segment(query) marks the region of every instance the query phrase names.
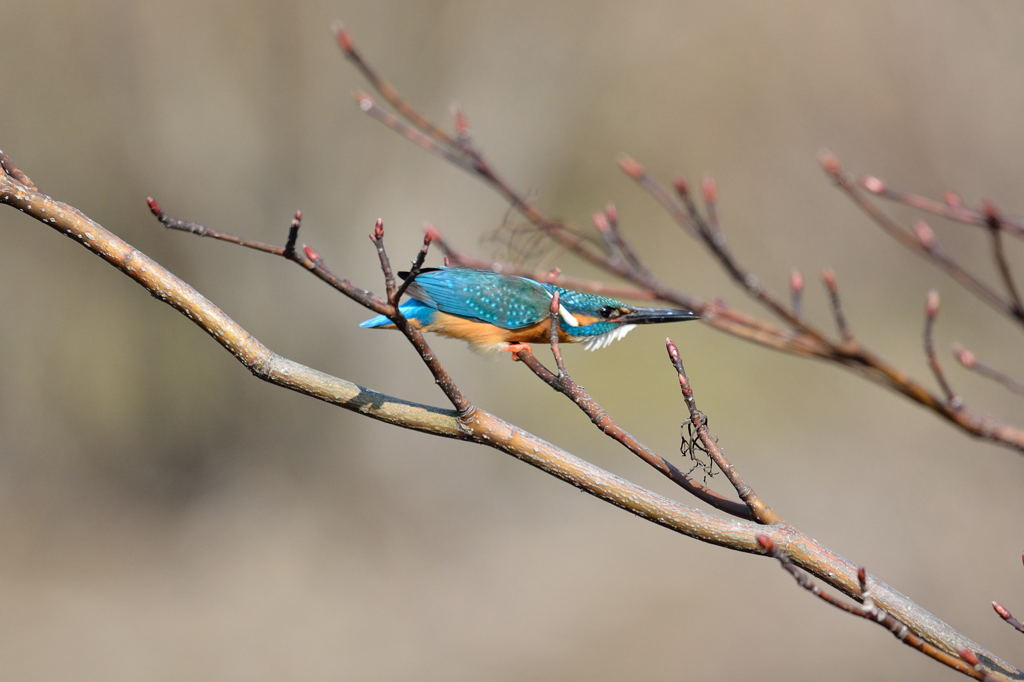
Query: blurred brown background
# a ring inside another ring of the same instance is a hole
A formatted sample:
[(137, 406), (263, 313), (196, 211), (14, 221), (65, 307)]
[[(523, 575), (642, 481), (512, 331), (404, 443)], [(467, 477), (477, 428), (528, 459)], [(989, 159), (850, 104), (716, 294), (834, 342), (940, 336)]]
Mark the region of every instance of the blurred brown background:
[[(155, 227), (143, 199), (153, 193), (170, 213), (266, 241), (281, 241), (293, 210), (305, 211), (304, 235), (342, 275), (379, 290), (379, 273), (365, 234), (382, 215), (397, 260), (412, 257), (428, 220), (465, 248), (485, 257), (508, 208), (476, 180), (424, 153), (359, 113), (349, 93), (365, 86), (334, 46), (328, 26), (341, 18), (370, 60), (425, 112), (443, 122), (457, 100), (491, 160), (550, 213), (580, 224), (609, 199), (618, 203), (626, 231), (662, 276), (689, 292), (755, 309), (614, 165), (628, 151), (661, 177), (715, 175), (721, 186), (721, 217), (735, 251), (780, 292), (793, 265), (809, 275), (808, 312), (829, 323), (815, 272), (836, 267), (848, 315), (862, 341), (930, 384), (920, 349), (921, 309), (929, 287), (944, 295), (937, 342), (961, 341), (1011, 371), (1024, 373), (1017, 330), (887, 239), (830, 186), (814, 160), (821, 147), (833, 149), (852, 172), (872, 172), (905, 188), (936, 196), (948, 187), (1020, 213), (1023, 5), (1010, 2), (715, 3), (340, 2), (8, 3), (3, 4), (5, 82), (0, 144), (47, 192), (80, 208), (190, 282), (276, 351), (314, 367), (412, 400), (444, 402), (400, 335), (356, 329), (368, 314), (282, 261)], [(495, 452), (390, 428), (257, 381), (196, 328), (111, 268), (54, 232), (8, 209), (0, 211), (3, 386), (0, 396), (0, 676), (5, 680), (415, 680), (951, 679), (955, 676), (894, 642), (888, 632), (822, 607), (767, 561), (698, 544), (643, 523)], [(988, 607), (994, 597), (1023, 611), (1021, 455), (972, 441), (914, 406), (834, 368), (770, 354), (695, 324), (675, 328), (703, 409), (736, 465), (783, 516), (904, 591), (969, 635), (1011, 658), (1021, 644)], [(597, 434), (574, 408), (516, 364), (474, 356), (457, 342), (439, 341), (436, 350), (477, 403), (633, 480), (670, 493), (659, 477)], [(574, 374), (627, 428), (667, 455), (677, 451), (682, 407), (662, 350), (663, 330), (643, 329), (601, 353), (566, 350)], [(971, 405), (1002, 419), (1020, 421), (1020, 403), (948, 362), (950, 376)], [(988, 246), (972, 228), (934, 223), (946, 245), (988, 276)], [(567, 258), (558, 263), (570, 275), (590, 272)]]

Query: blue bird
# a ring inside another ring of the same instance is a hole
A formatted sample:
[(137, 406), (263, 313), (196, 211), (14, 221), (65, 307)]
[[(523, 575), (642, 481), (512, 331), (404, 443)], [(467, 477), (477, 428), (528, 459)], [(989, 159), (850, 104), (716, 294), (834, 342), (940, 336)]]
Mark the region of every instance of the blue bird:
[[(647, 308), (632, 306), (612, 298), (571, 290), (521, 277), (459, 267), (423, 269), (406, 289), (410, 298), (400, 304), (399, 309), (410, 322), (423, 331), (465, 340), (476, 350), (485, 352), (518, 350), (530, 343), (550, 343), (551, 301), (556, 291), (559, 295), (559, 342), (564, 343), (582, 343), (587, 350), (598, 350), (623, 337), (638, 325), (699, 319), (699, 315), (688, 310)], [(395, 328), (386, 316), (377, 316), (359, 324), (364, 328)], [(404, 280), (409, 273), (398, 273)]]

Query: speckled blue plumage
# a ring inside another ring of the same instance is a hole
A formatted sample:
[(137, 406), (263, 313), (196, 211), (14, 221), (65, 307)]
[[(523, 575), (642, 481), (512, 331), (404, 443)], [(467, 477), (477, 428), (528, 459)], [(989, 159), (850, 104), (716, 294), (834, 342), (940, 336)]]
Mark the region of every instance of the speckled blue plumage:
[[(484, 322), (506, 329), (519, 329), (535, 325), (550, 316), (550, 303), (555, 290), (559, 293), (561, 305), (573, 315), (597, 316), (603, 306), (619, 307), (624, 304), (615, 299), (562, 288), (523, 277), (506, 275), (485, 271), (449, 267), (423, 271), (408, 288), (410, 298), (400, 305), (400, 309), (407, 318), (414, 319), (426, 327), (437, 310), (454, 315)], [(603, 334), (616, 328), (616, 322), (598, 321), (592, 324), (569, 328), (563, 327), (571, 336), (590, 336)], [(378, 316), (362, 323), (360, 327), (377, 327), (391, 324), (386, 317)]]

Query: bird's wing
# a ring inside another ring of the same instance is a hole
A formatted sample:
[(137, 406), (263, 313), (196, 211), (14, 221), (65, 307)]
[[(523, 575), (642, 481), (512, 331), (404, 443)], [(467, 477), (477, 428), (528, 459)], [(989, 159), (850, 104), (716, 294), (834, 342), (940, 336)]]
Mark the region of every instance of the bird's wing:
[(517, 329), (535, 324), (547, 317), (552, 295), (546, 287), (529, 279), (490, 272), (458, 268), (441, 268), (421, 272), (407, 290), (410, 296), (447, 313), (486, 322), (507, 329)]

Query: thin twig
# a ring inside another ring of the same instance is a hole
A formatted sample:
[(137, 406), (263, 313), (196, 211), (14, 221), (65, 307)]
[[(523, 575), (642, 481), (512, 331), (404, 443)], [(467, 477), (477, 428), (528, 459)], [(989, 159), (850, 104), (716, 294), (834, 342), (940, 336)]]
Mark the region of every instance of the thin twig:
[(1024, 319), (1024, 304), (1013, 277), (1005, 252), (1002, 240), (1002, 234), (1004, 230), (1003, 221), (995, 205), (989, 201), (985, 201), (982, 206), (982, 213), (985, 217), (991, 238), (994, 259), (1000, 276), (1012, 304), (1013, 315), (1019, 319)]
[(559, 342), (560, 324), (560, 293), (556, 290), (552, 296), (549, 309), (550, 327), (550, 348), (558, 370), (559, 378), (569, 377), (564, 361)]
[(302, 215), (301, 210), (297, 210), (290, 225), (288, 234), (282, 254), (285, 258), (292, 260), (295, 256), (295, 248), (299, 231), (301, 227)]
[(868, 586), (868, 576), (862, 566), (858, 571), (858, 579), (861, 589), (862, 604), (852, 604), (827, 592), (785, 556), (775, 542), (765, 535), (759, 535), (756, 539), (767, 555), (777, 559), (781, 566), (795, 581), (798, 585), (829, 605), (851, 615), (875, 622), (886, 628), (902, 643), (961, 673), (980, 680), (992, 679), (985, 670), (976, 667), (980, 663), (975, 656), (975, 661), (965, 660), (962, 654), (959, 658), (940, 650), (918, 636), (894, 616), (876, 606)]
[(395, 276), (391, 265), (390, 260), (385, 248), (383, 239), (384, 233), (383, 220), (379, 217), (375, 222), (373, 231), (369, 236), (371, 242), (374, 246), (377, 254), (382, 272), (384, 277), (386, 290), (386, 297), (389, 304), (397, 307), (398, 302), (395, 295), (396, 291), (396, 285)]
[(1002, 605), (999, 602), (993, 601), (992, 604), (994, 610), (1001, 618), (1019, 632), (1024, 634), (1024, 624), (1016, 618)]
[(944, 395), (947, 402), (952, 409), (959, 410), (963, 408), (962, 402), (952, 389), (945, 376), (935, 350), (934, 341), (934, 325), (940, 306), (940, 298), (937, 291), (932, 290), (927, 295), (923, 336), (925, 354), (930, 368)]
[(804, 279), (802, 273), (798, 270), (794, 268), (791, 272), (790, 281), (791, 303), (791, 309), (795, 317), (800, 319), (802, 311), (802, 298), (804, 287)]
[(954, 345), (953, 354), (963, 367), (995, 381), (1014, 393), (1024, 395), (1024, 382), (1018, 380), (978, 359), (973, 351), (958, 345)]
[(1016, 317), (1011, 305), (989, 286), (968, 272), (953, 259), (937, 248), (929, 249), (922, 245), (916, 236), (896, 223), (862, 195), (851, 180), (844, 174), (838, 160), (833, 156), (827, 155), (821, 159), (823, 168), (836, 184), (854, 203), (857, 207), (885, 232), (910, 251), (923, 257), (944, 271), (979, 298), (998, 311), (1011, 317)]
[[(721, 230), (704, 218), (689, 193), (687, 183), (677, 182), (675, 186), (683, 205), (679, 204), (660, 183), (653, 179), (637, 161), (627, 157), (620, 160), (619, 165), (626, 174), (651, 195), (684, 230), (699, 237), (734, 281), (744, 289), (750, 296), (792, 327), (820, 341), (824, 338), (818, 331), (796, 316), (786, 305), (775, 299), (752, 273), (743, 268), (728, 248)], [(713, 205), (716, 194), (713, 186), (705, 186), (705, 198), (711, 197)]]
[[(580, 408), (603, 433), (622, 445), (628, 450), (682, 488), (713, 507), (732, 516), (748, 520), (755, 520), (748, 505), (727, 498), (701, 484), (666, 459), (655, 453), (619, 425), (571, 376), (562, 363), (557, 374), (544, 366), (528, 348), (516, 350), (514, 357), (528, 367), (535, 375), (557, 391), (564, 395)], [(557, 339), (553, 339), (551, 352), (555, 353), (558, 346)], [(560, 349), (556, 356), (556, 364), (561, 354)], [(558, 333), (553, 331), (553, 337)]]
[[(218, 232), (198, 223), (168, 217), (152, 198), (146, 198), (152, 212), (163, 225), (200, 236), (205, 236), (266, 253), (281, 256), (299, 265), (328, 285), (379, 314), (387, 316), (410, 341), (434, 377), (435, 382), (461, 415), (470, 415), (475, 409), (440, 362), (418, 329), (406, 320), (398, 309), (394, 275), (391, 269), (390, 260), (383, 243), (383, 221), (378, 219), (370, 236), (376, 250), (389, 292), (386, 300), (382, 300), (370, 292), (357, 287), (347, 280), (339, 278), (329, 269), (324, 260), (316, 250), (308, 246), (303, 247), (301, 255), (294, 249), (301, 223), (301, 214), (297, 214), (290, 225), (285, 247), (279, 247), (241, 238), (235, 235)], [(421, 259), (426, 257), (425, 249), (430, 245), (429, 232), (416, 260), (422, 265)]]
[(380, 77), (376, 72), (363, 58), (361, 54), (355, 47), (350, 35), (341, 24), (335, 24), (333, 31), (338, 44), (347, 58), (351, 61), (363, 76), (386, 100), (391, 106), (417, 128), (427, 133), (438, 142), (446, 145), (455, 144), (454, 140), (421, 115), (403, 99), (392, 85)]
[(284, 255), (284, 249), (278, 246), (257, 241), (244, 239), (234, 235), (216, 231), (196, 222), (181, 220), (169, 217), (163, 211), (159, 203), (153, 197), (147, 196), (146, 201), (151, 212), (161, 224), (166, 228), (185, 232), (199, 236), (206, 237), (277, 255)]
[[(919, 195), (896, 190), (880, 179), (873, 176), (865, 176), (859, 183), (862, 187), (875, 195), (916, 209), (962, 223), (986, 227), (986, 219), (983, 213), (966, 207), (955, 192), (946, 192), (943, 202)], [(1017, 237), (1024, 237), (1024, 222), (1018, 219), (1004, 219), (1003, 228)]]
[(843, 343), (848, 345), (854, 341), (854, 337), (850, 329), (843, 311), (839, 294), (837, 278), (834, 271), (830, 269), (825, 269), (822, 274), (822, 278), (829, 297), (830, 308), (839, 333)]
[(711, 233), (721, 233), (717, 210), (717, 202), (718, 192), (717, 183), (713, 177), (705, 177), (701, 183), (701, 187), (704, 200), (707, 223), (708, 228)]
[(677, 373), (681, 391), (690, 416), (690, 420), (707, 453), (732, 484), (739, 496), (748, 507), (758, 522), (764, 524), (778, 523), (782, 520), (769, 506), (765, 504), (751, 487), (745, 483), (738, 472), (719, 447), (708, 431), (705, 417), (697, 408), (693, 390), (686, 373), (677, 347), (670, 339), (666, 339), (666, 346), (670, 360)]
[(428, 228), (425, 232), (422, 245), (407, 274), (395, 293), (393, 304), (397, 306), (407, 289), (421, 272), (430, 246), (436, 233), (432, 228)]

